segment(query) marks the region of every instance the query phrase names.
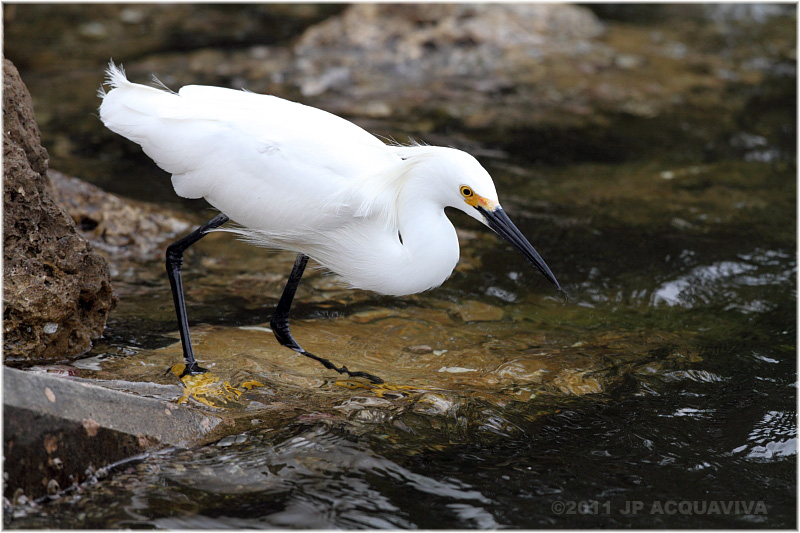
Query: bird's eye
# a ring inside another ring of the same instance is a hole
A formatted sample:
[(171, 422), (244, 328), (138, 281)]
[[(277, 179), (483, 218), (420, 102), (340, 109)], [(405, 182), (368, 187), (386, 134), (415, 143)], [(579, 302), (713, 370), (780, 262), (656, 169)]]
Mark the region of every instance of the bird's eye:
[(471, 188), (467, 186), (462, 186), (460, 190), (462, 195), (466, 198), (472, 197), (473, 193), (473, 192)]

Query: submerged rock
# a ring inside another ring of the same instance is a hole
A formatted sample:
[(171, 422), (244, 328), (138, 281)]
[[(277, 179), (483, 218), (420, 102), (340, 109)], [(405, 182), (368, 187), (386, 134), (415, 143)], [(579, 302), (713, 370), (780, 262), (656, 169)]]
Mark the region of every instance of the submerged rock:
[(80, 355), (91, 347), (91, 342), (102, 334), (108, 314), (116, 302), (112, 289), (107, 264), (77, 232), (71, 219), (53, 200), (47, 190), (46, 174), (48, 163), (48, 152), (41, 146), (39, 130), (34, 117), (30, 96), (11, 61), (4, 60), (3, 99), (4, 219), (4, 360), (22, 360), (30, 362)]
[(504, 315), (503, 309), (483, 302), (473, 300), (469, 300), (454, 306), (454, 313), (460, 317), (464, 322), (485, 321), (493, 321), (500, 320)]

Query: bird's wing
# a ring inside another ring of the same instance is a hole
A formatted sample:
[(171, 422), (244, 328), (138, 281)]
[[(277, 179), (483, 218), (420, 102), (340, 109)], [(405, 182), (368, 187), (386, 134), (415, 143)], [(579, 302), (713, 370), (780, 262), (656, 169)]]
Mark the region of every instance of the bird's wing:
[(368, 176), (391, 174), (390, 169), (401, 164), (403, 160), (379, 140), (358, 126), (327, 112), (274, 97), (215, 87), (187, 86), (174, 93), (129, 82), (122, 71), (113, 67), (108, 70), (112, 91), (104, 95), (100, 110), (100, 118), (111, 130), (141, 145), (145, 153), (162, 168), (173, 175), (173, 184), (178, 195), (191, 198), (204, 197), (213, 205), (244, 226), (279, 233), (294, 233), (323, 228), (325, 224), (336, 224), (344, 218), (369, 215), (364, 206), (376, 211), (392, 210), (392, 198)]

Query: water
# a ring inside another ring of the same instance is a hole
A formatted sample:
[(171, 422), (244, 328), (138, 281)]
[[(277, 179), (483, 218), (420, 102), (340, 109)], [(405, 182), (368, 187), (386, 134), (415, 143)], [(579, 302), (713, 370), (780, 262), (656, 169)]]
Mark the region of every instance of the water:
[[(257, 251), (225, 234), (210, 235), (188, 252), (185, 279), (192, 331), (199, 356), (212, 372), (235, 383), (255, 378), (265, 384), (243, 395), (237, 406), (214, 411), (231, 422), (229, 433), (193, 450), (166, 449), (129, 461), (56, 498), (4, 513), (9, 528), (447, 528), (796, 528), (796, 181), (793, 77), (768, 77), (744, 115), (701, 126), (713, 131), (713, 141), (701, 149), (681, 143), (679, 119), (669, 129), (671, 144), (640, 155), (576, 158), (583, 162), (534, 163), (523, 148), (481, 159), (494, 177), (506, 211), (539, 250), (570, 296), (565, 300), (508, 246), (468, 218), (450, 214), (461, 232), (462, 261), (452, 278), (435, 291), (400, 299), (347, 290), (335, 277), (311, 270), (299, 290), (292, 329), (303, 346), (348, 367), (379, 374), (390, 383), (412, 389), (388, 390), (340, 380), (317, 364), (278, 346), (266, 328), (294, 257)], [(160, 259), (120, 272), (115, 286), (122, 299), (103, 338), (74, 372), (132, 392), (177, 400), (181, 387), (163, 369), (180, 359), (170, 294)], [(614, 146), (627, 136), (635, 146), (641, 122), (615, 133)], [(183, 205), (197, 222), (212, 215), (196, 203)], [(177, 205), (166, 193), (162, 181), (148, 190), (163, 202)]]
[[(712, 191), (683, 195), (687, 184), (662, 178), (657, 164), (536, 170), (550, 182), (533, 204), (527, 191), (533, 186), (493, 168), (500, 190), (511, 190), (507, 209), (541, 250), (571, 296), (561, 301), (508, 247), (478, 229), (466, 245), (466, 260), (481, 267), (459, 271), (442, 289), (401, 301), (345, 290), (328, 277), (313, 272), (299, 301), (296, 331), (303, 343), (355, 368), (377, 371), (389, 381), (433, 390), (389, 399), (335, 385), (329, 373), (280, 349), (262, 328), (283, 282), (269, 277), (263, 287), (241, 288), (242, 278), (258, 277), (245, 256), (267, 259), (225, 235), (215, 236), (187, 263), (191, 318), (216, 325), (195, 327), (197, 348), (223, 377), (243, 368), (269, 386), (270, 394), (254, 392), (238, 417), (254, 428), (192, 451), (168, 450), (120, 467), (117, 473), (12, 521), (11, 527), (307, 528), (686, 527), (792, 527), (795, 519), (796, 411), (794, 292), (796, 267), (793, 234), (774, 228), (793, 225), (792, 175), (766, 163), (726, 163), (705, 167)], [(163, 335), (174, 330), (166, 283), (159, 282), (122, 307), (109, 328), (108, 345), (95, 349), (101, 370), (83, 374), (168, 383), (162, 369), (179, 358), (179, 347)], [(764, 206), (733, 217), (737, 196), (720, 199), (716, 191), (735, 175), (764, 182), (768, 173), (773, 187), (747, 188), (746, 201)], [(605, 203), (584, 196), (579, 205), (557, 204), (558, 189), (576, 186), (560, 176), (570, 174), (573, 180), (607, 178), (602, 192), (581, 187), (585, 194), (609, 195)], [(260, 427), (259, 417), (270, 402), (288, 403), (298, 410), (280, 427)], [(489, 321), (464, 321), (455, 316), (467, 301), (486, 302)], [(615, 194), (613, 181), (650, 184), (654, 194)], [(292, 258), (279, 255), (266, 264), (268, 273), (287, 271)], [(409, 354), (403, 348), (421, 343), (443, 353)], [(715, 512), (709, 501), (741, 508)], [(693, 226), (673, 224), (677, 212)], [(643, 505), (635, 515), (625, 510), (639, 502)], [(150, 366), (131, 366), (130, 356)], [(120, 346), (136, 348), (125, 358)]]

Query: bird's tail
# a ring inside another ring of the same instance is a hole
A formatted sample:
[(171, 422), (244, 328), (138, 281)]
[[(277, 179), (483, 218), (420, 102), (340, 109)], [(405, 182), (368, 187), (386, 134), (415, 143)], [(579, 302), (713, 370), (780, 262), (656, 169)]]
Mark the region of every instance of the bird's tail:
[(107, 69), (105, 84), (111, 88), (107, 92), (102, 85), (98, 92), (98, 96), (103, 100), (100, 107), (100, 117), (106, 126), (116, 132), (126, 136), (123, 132), (114, 130), (115, 125), (121, 130), (128, 121), (132, 128), (136, 123), (137, 117), (131, 116), (131, 112), (147, 116), (159, 115), (159, 109), (177, 105), (176, 94), (169, 91), (137, 84), (129, 81), (122, 66), (118, 66), (111, 61)]
[[(191, 170), (189, 163), (196, 154), (192, 151), (201, 143), (193, 143), (193, 137), (201, 134), (193, 129), (182, 128), (179, 120), (190, 113), (189, 105), (184, 99), (161, 84), (161, 88), (152, 87), (134, 83), (128, 80), (123, 68), (111, 62), (107, 68), (105, 85), (109, 87), (107, 91), (102, 88), (97, 94), (103, 99), (99, 109), (99, 116), (106, 127), (118, 134), (140, 145), (145, 153), (163, 169), (175, 176), (182, 176)], [(188, 181), (180, 188), (176, 183), (176, 192), (182, 196), (192, 198), (199, 198), (204, 194)]]
[(160, 120), (162, 114), (161, 110), (177, 103), (169, 100), (177, 99), (175, 95), (163, 90), (134, 83), (128, 80), (122, 67), (110, 62), (106, 72), (106, 84), (111, 88), (107, 92), (102, 86), (97, 94), (103, 99), (98, 111), (102, 121), (109, 129), (129, 139), (142, 145), (146, 152), (149, 139), (160, 130), (156, 126), (155, 121)]
[[(133, 84), (127, 79), (124, 69), (122, 65), (116, 65), (112, 59), (109, 63), (106, 73), (106, 79), (105, 84), (110, 86), (112, 89)], [(102, 86), (101, 89), (101, 97), (105, 97), (106, 93)]]

